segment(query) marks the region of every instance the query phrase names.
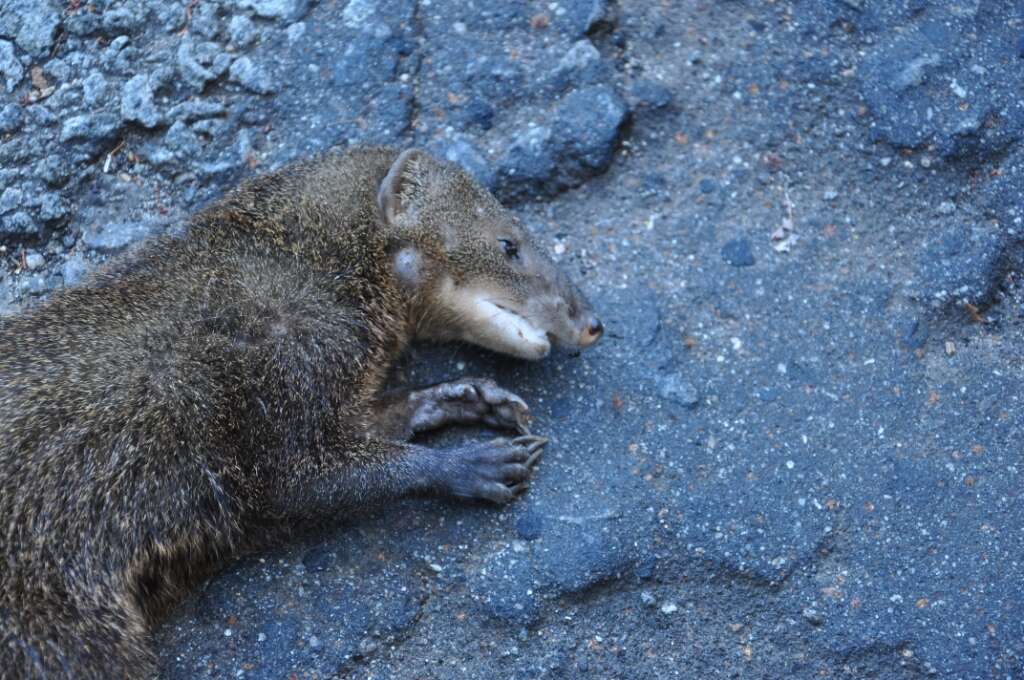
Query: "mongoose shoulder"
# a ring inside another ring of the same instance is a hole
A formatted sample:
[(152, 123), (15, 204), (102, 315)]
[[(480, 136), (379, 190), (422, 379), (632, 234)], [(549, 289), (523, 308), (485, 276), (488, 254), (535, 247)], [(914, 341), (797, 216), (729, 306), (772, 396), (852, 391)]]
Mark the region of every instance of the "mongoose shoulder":
[[(251, 180), (193, 218), (182, 236), (156, 238), (131, 256), (33, 310), (0, 322), (0, 678), (149, 678), (156, 670), (146, 631), (158, 611), (178, 595), (178, 586), (278, 526), (412, 493), (433, 492), (505, 503), (523, 489), (545, 440), (526, 433), (527, 406), (520, 398), (485, 379), (464, 379), (420, 389), (383, 392), (388, 369), (412, 339), (461, 340), (527, 359), (543, 358), (553, 343), (582, 348), (595, 343), (603, 330), (583, 296), (531, 240), (519, 221), (463, 172), (416, 150), (366, 148), (322, 156)], [(452, 423), (481, 423), (519, 433), (445, 449), (410, 444), (412, 434)]]

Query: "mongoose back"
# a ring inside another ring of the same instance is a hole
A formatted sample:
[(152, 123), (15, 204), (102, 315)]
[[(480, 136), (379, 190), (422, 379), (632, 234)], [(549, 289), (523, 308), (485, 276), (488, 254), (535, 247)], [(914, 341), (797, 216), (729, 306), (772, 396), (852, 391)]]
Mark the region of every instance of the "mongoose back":
[[(279, 527), (304, 519), (337, 516), (365, 504), (423, 491), (506, 503), (523, 490), (545, 441), (526, 432), (527, 407), (521, 398), (485, 379), (464, 379), (419, 389), (382, 391), (389, 368), (412, 339), (463, 340), (514, 356), (539, 360), (557, 343), (575, 349), (596, 343), (603, 329), (582, 295), (533, 242), (519, 222), (464, 172), (416, 150), (362, 148), (298, 163), (250, 181), (195, 216), (181, 236), (154, 238), (133, 255), (22, 315), (0, 322), (0, 678), (151, 678), (156, 671), (147, 628), (195, 577)], [(478, 423), (509, 430), (509, 436), (442, 449), (409, 443), (413, 434), (452, 423)]]

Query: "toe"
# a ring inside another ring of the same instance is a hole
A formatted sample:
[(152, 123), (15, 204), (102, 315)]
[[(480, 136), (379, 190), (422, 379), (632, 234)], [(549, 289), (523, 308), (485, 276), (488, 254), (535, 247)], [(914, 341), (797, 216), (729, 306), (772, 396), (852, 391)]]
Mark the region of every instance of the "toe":
[(490, 450), (481, 457), (481, 462), (490, 465), (498, 465), (508, 463), (523, 463), (529, 458), (530, 452), (528, 448), (524, 446), (516, 444), (504, 438), (492, 440)]
[(499, 504), (503, 504), (507, 503), (513, 499), (515, 495), (514, 491), (506, 485), (498, 482), (490, 482), (481, 486), (479, 492), (479, 497), (486, 500)]
[(498, 386), (492, 381), (482, 381), (476, 386), (482, 398), (489, 404), (494, 405), (499, 405), (506, 404), (528, 411), (528, 407), (525, 401), (513, 393)]
[(530, 486), (529, 482), (525, 481), (508, 488), (514, 498), (528, 490)]
[(530, 477), (530, 469), (527, 465), (520, 463), (512, 463), (504, 465), (499, 468), (499, 479), (507, 484), (518, 483), (524, 481)]

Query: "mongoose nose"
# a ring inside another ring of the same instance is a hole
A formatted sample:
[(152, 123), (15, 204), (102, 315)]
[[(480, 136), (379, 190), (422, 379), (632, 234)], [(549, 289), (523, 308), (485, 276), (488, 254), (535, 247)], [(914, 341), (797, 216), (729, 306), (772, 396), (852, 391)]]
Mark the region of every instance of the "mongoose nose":
[(588, 325), (581, 338), (581, 342), (582, 346), (587, 347), (597, 342), (603, 333), (603, 325), (601, 321), (595, 317), (591, 317)]

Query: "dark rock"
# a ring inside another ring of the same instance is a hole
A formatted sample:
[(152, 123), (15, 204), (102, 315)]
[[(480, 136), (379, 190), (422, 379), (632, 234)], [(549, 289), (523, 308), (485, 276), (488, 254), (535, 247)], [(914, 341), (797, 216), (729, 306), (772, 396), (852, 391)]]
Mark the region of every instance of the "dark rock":
[[(55, 187), (65, 184), (71, 176), (74, 169), (71, 161), (68, 156), (51, 155), (39, 160), (33, 169), (34, 174), (49, 185)], [(98, 145), (98, 140), (85, 146), (92, 148)], [(114, 118), (115, 128), (118, 121)]]
[(204, 67), (193, 54), (193, 44), (191, 40), (184, 38), (177, 48), (176, 59), (178, 70), (184, 80), (195, 88), (202, 89), (207, 82), (217, 77), (210, 69)]
[(696, 408), (700, 402), (700, 396), (696, 387), (679, 373), (670, 373), (658, 377), (657, 384), (659, 396), (663, 399), (669, 400), (687, 408)]
[(819, 610), (809, 607), (802, 609), (802, 615), (811, 625), (818, 626), (822, 625), (824, 622), (824, 618)]
[(495, 172), (488, 161), (467, 136), (459, 135), (449, 140), (445, 140), (429, 145), (428, 149), (443, 158), (459, 165), (472, 174), (483, 186), (494, 187), (496, 183)]
[(236, 15), (229, 21), (228, 32), (231, 42), (237, 47), (243, 48), (252, 44), (257, 39), (257, 32), (254, 24), (250, 18), (244, 15)]
[(248, 57), (243, 56), (235, 60), (230, 67), (230, 80), (238, 83), (251, 92), (258, 94), (270, 94), (278, 90), (269, 74), (262, 65), (257, 65)]
[(647, 79), (642, 79), (633, 83), (630, 92), (631, 97), (634, 101), (636, 107), (655, 109), (665, 108), (671, 104), (673, 99), (671, 90), (665, 86), (653, 80)]
[(527, 196), (550, 195), (578, 185), (588, 178), (605, 170), (610, 163), (622, 128), (628, 116), (626, 105), (614, 90), (604, 84), (577, 90), (566, 96), (556, 107), (551, 125), (533, 125), (516, 133), (505, 154), (499, 162), (499, 180), (497, 189), (502, 198), (513, 200)]
[(97, 146), (114, 140), (120, 127), (120, 121), (111, 114), (86, 114), (75, 116), (64, 121), (61, 127), (59, 138), (61, 143), (71, 142), (76, 143), (83, 143), (93, 146)]
[(987, 13), (966, 13), (952, 5), (934, 9), (932, 20), (916, 22), (883, 41), (866, 57), (858, 71), (862, 94), (873, 116), (872, 135), (895, 146), (915, 148), (930, 143), (940, 155), (948, 158), (981, 157), (1004, 149), (1024, 134), (1024, 112), (1019, 105), (1019, 91), (1024, 85), (1024, 72), (1001, 61), (991, 52), (996, 45), (1013, 43), (1019, 34)]
[(83, 95), (83, 99), (87, 105), (94, 106), (104, 102), (107, 95), (108, 86), (107, 81), (101, 73), (97, 72), (93, 72), (82, 81)]
[(213, 3), (200, 3), (194, 7), (189, 25), (189, 31), (193, 34), (210, 40), (214, 40), (218, 38), (221, 30), (221, 24), (217, 6)]
[(564, 169), (576, 182), (603, 171), (610, 163), (621, 128), (627, 119), (629, 111), (624, 101), (613, 89), (606, 85), (598, 85), (576, 91), (568, 95), (557, 108), (552, 129), (557, 144), (563, 149), (562, 154), (571, 163)]
[(372, 637), (366, 637), (361, 640), (358, 647), (359, 656), (364, 657), (368, 656), (374, 652), (379, 648), (379, 644)]
[(32, 218), (29, 214), (23, 211), (19, 211), (5, 216), (0, 219), (0, 231), (10, 234), (21, 235), (29, 235), (34, 234), (38, 231), (39, 226)]
[(23, 206), (24, 198), (23, 192), (18, 188), (9, 186), (4, 189), (0, 196), (0, 214), (9, 213)]
[(9, 94), (21, 82), (24, 76), (24, 69), (20, 62), (16, 56), (13, 43), (5, 40), (0, 40), (0, 75), (4, 80), (6, 90)]
[(81, 242), (87, 247), (105, 253), (116, 252), (152, 233), (155, 225), (145, 222), (121, 222), (98, 225), (94, 228), (87, 229), (82, 233)]
[(132, 2), (104, 10), (101, 16), (101, 22), (103, 30), (107, 35), (119, 35), (133, 33), (139, 29), (145, 21), (148, 8), (143, 2)]
[(291, 23), (299, 20), (307, 13), (309, 5), (309, 0), (240, 0), (239, 6), (245, 9), (252, 9), (259, 17), (282, 20)]
[(582, 39), (575, 42), (558, 62), (556, 72), (570, 82), (573, 78), (577, 83), (589, 80), (581, 75), (589, 71), (593, 73), (595, 67), (601, 63), (601, 55), (595, 46), (588, 39)]
[(297, 22), (292, 24), (286, 29), (285, 33), (287, 41), (291, 44), (298, 42), (305, 34), (306, 30), (306, 24), (303, 22)]
[(5, 0), (0, 6), (0, 37), (11, 38), (22, 49), (34, 56), (42, 56), (52, 47), (60, 17), (59, 9), (52, 0)]
[(556, 157), (557, 145), (553, 140), (552, 130), (548, 126), (536, 125), (517, 132), (514, 137), (499, 165), (501, 178), (499, 184), (500, 196), (510, 200), (532, 193), (541, 195), (555, 191), (551, 182), (556, 172)]
[[(128, 46), (130, 42), (130, 37), (121, 35), (112, 40), (108, 46), (102, 52), (100, 56), (100, 62), (109, 69), (122, 72), (125, 60), (122, 53), (131, 50)], [(128, 57), (133, 56), (130, 51)]]
[(152, 128), (162, 123), (163, 119), (154, 102), (154, 85), (149, 76), (139, 74), (130, 79), (123, 85), (121, 100), (121, 117), (124, 122), (135, 122), (147, 128)]
[(25, 204), (25, 193), (19, 188), (12, 186), (7, 186), (0, 195), (0, 215), (22, 208)]
[(8, 104), (0, 110), (0, 134), (8, 134), (16, 131), (22, 126), (24, 119), (24, 115), (21, 107), (15, 104)]
[(721, 256), (727, 263), (735, 267), (747, 267), (755, 264), (755, 258), (752, 251), (752, 246), (749, 240), (744, 238), (729, 240), (721, 249)]
[(610, 28), (614, 23), (614, 18), (608, 0), (563, 0), (559, 4), (567, 10), (557, 21), (559, 26), (563, 26), (570, 36), (579, 36), (591, 34), (602, 28)]
[(208, 99), (193, 99), (174, 106), (168, 110), (167, 114), (169, 118), (187, 123), (192, 123), (201, 119), (221, 116), (225, 115), (227, 111), (223, 103), (219, 101)]
[(718, 182), (710, 178), (704, 178), (699, 183), (699, 188), (702, 194), (710, 194), (716, 192), (719, 188)]
[(55, 113), (42, 105), (37, 104), (28, 106), (24, 109), (28, 116), (30, 123), (43, 127), (48, 127), (57, 123), (58, 119)]
[(99, 32), (101, 25), (101, 15), (84, 9), (83, 10), (67, 15), (64, 20), (63, 27), (70, 35), (81, 37), (87, 37)]
[(44, 193), (40, 199), (39, 204), (39, 216), (45, 220), (54, 220), (63, 217), (67, 214), (68, 210), (66, 202), (56, 193)]
[(164, 143), (171, 152), (179, 159), (186, 159), (198, 153), (201, 145), (197, 136), (183, 121), (179, 120), (174, 122), (168, 130), (164, 137)]

